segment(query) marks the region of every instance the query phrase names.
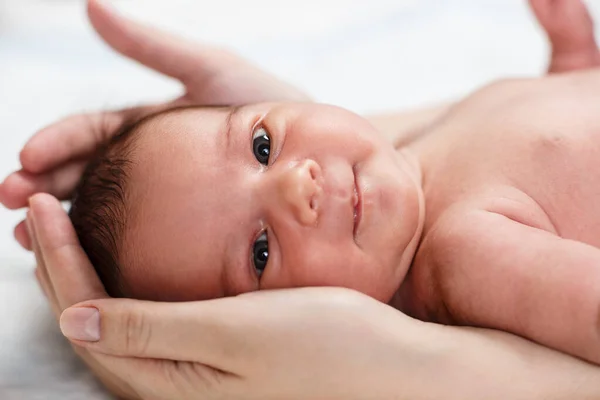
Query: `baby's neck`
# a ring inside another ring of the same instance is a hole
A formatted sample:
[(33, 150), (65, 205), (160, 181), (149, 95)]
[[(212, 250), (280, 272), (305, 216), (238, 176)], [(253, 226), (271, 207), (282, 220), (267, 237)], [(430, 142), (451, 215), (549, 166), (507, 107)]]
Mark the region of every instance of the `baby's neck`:
[(422, 186), (423, 180), (421, 162), (417, 152), (407, 146), (395, 149), (399, 157), (399, 161), (404, 164), (402, 167), (413, 179), (417, 187), (419, 198), (419, 220), (417, 229), (413, 238), (402, 255), (400, 269), (406, 271), (406, 274), (400, 283), (399, 287), (395, 294), (388, 304), (401, 311), (405, 312), (409, 310), (410, 289), (406, 283), (406, 278), (409, 273), (416, 254), (423, 236), (423, 228), (426, 210)]

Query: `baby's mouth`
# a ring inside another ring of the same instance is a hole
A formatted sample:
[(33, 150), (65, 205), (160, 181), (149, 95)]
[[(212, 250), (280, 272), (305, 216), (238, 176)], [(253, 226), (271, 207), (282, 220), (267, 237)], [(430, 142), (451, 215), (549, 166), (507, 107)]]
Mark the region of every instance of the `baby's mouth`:
[(362, 202), (360, 188), (358, 184), (356, 170), (357, 169), (353, 168), (354, 184), (353, 199), (352, 197), (353, 203), (353, 234), (356, 239), (357, 232), (362, 216)]

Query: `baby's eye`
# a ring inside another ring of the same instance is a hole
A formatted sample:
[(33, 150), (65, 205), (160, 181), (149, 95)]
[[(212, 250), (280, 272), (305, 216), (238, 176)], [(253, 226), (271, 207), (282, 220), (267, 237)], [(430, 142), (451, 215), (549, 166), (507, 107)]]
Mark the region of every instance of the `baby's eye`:
[(261, 127), (256, 130), (253, 134), (252, 144), (253, 152), (256, 159), (262, 164), (266, 166), (268, 164), (270, 153), (270, 139), (269, 135), (265, 129)]
[(267, 232), (263, 231), (259, 237), (256, 240), (253, 247), (252, 261), (257, 274), (259, 279), (266, 268), (268, 261), (269, 254), (268, 247), (268, 241)]

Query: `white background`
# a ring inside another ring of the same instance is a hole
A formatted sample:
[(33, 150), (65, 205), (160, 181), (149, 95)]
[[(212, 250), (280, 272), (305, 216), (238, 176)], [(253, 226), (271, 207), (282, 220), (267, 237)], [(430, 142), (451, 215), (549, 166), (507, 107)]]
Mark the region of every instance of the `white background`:
[[(296, 1), (242, 0), (121, 0), (112, 0), (118, 9), (133, 17), (194, 38), (231, 47), (265, 68), (305, 89), (319, 101), (341, 105), (359, 112), (404, 108), (458, 97), (491, 80), (501, 77), (540, 75), (546, 65), (547, 45), (523, 0), (300, 0)], [(28, 137), (41, 127), (71, 113), (163, 99), (178, 93), (178, 85), (114, 54), (95, 36), (86, 20), (83, 0), (0, 0), (0, 177), (18, 168), (18, 152)], [(0, 399), (104, 399), (106, 395), (69, 352), (33, 279), (33, 257), (19, 248), (12, 238), (12, 229), (25, 213), (0, 209)], [(595, 15), (600, 16), (600, 0), (589, 1)]]

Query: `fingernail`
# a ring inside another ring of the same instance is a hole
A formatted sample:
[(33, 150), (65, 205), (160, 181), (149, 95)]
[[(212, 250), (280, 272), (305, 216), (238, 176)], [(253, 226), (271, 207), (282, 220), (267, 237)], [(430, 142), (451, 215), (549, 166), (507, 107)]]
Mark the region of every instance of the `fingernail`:
[(100, 315), (98, 309), (89, 307), (81, 307), (79, 308), (69, 308), (62, 313), (60, 320), (60, 327), (63, 335), (70, 339), (91, 342), (96, 342), (100, 340)]

